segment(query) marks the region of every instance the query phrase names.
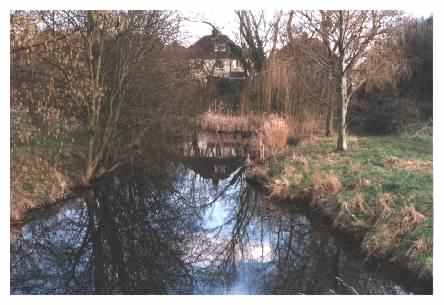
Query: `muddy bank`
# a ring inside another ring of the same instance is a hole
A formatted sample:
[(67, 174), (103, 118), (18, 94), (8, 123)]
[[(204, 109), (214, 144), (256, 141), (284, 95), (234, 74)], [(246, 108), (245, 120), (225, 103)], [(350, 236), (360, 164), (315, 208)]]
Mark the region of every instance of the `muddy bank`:
[(297, 205), (306, 210), (309, 215), (324, 221), (330, 225), (333, 234), (337, 234), (358, 249), (361, 255), (365, 255), (368, 263), (374, 265), (379, 265), (386, 269), (397, 279), (402, 282), (413, 283), (419, 289), (420, 293), (433, 293), (433, 275), (431, 271), (425, 268), (412, 256), (407, 253), (401, 256), (397, 252), (396, 256), (393, 255), (396, 245), (391, 245), (391, 249), (387, 251), (388, 255), (376, 255), (364, 246), (364, 240), (373, 228), (343, 217), (335, 195), (327, 196), (323, 196), (311, 189), (276, 191), (279, 186), (274, 185), (271, 179), (267, 165), (254, 164), (249, 166), (246, 171), (246, 178), (248, 182), (262, 189), (268, 196), (271, 199), (279, 204), (290, 205)]

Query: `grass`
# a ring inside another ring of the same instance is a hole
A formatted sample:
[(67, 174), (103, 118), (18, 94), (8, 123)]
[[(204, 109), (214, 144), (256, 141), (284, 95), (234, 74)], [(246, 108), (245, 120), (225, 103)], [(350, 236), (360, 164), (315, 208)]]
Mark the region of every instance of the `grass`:
[(414, 270), (421, 276), (432, 275), (433, 220), (432, 137), (428, 136), (412, 138), (389, 136), (387, 137), (352, 137), (349, 151), (342, 153), (335, 151), (335, 139), (317, 138), (295, 147), (291, 147), (286, 154), (271, 160), (267, 165), (271, 183), (271, 194), (276, 197), (283, 196), (291, 196), (298, 192), (310, 192), (313, 196), (312, 206), (316, 208), (334, 210), (332, 217), (335, 226), (349, 232), (357, 232), (363, 237), (362, 249), (371, 255), (405, 263), (409, 269)]

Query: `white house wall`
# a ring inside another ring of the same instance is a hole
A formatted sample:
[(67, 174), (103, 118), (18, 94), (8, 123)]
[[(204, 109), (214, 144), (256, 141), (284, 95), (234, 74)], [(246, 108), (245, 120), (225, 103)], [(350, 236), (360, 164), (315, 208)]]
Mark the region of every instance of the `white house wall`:
[(191, 60), (191, 63), (194, 64), (198, 63), (203, 65), (202, 69), (199, 72), (199, 69), (194, 69), (193, 72), (194, 77), (198, 78), (202, 78), (208, 76), (212, 73), (212, 76), (218, 77), (222, 77), (226, 78), (230, 77), (230, 72), (245, 72), (239, 61), (234, 59), (225, 58), (223, 59), (217, 59), (223, 63), (222, 67), (224, 68), (219, 68), (215, 67), (216, 59), (206, 59), (202, 61), (198, 59)]

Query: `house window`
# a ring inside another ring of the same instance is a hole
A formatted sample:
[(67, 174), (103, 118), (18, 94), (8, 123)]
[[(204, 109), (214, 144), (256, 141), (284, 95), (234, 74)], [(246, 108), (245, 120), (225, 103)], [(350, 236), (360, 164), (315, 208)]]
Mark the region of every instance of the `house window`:
[(224, 62), (221, 60), (217, 59), (215, 63), (215, 70), (217, 71), (224, 70)]
[(226, 44), (224, 43), (215, 43), (215, 52), (225, 52), (226, 50)]

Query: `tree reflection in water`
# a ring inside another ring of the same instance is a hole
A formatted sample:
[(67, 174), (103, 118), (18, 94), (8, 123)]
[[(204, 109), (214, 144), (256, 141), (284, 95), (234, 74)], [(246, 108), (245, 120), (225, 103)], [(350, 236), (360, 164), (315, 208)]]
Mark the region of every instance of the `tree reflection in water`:
[(116, 178), (99, 184), (86, 196), (85, 204), (75, 203), (65, 207), (57, 214), (42, 220), (34, 221), (23, 228), (22, 232), (11, 245), (12, 260), (11, 265), (11, 280), (12, 292), (23, 293), (160, 293), (171, 293), (178, 289), (185, 293), (192, 292), (191, 263), (188, 259), (186, 251), (191, 240), (191, 234), (195, 227), (192, 214), (184, 199), (166, 184), (157, 183), (159, 177), (151, 178), (133, 176)]
[(151, 176), (143, 174), (120, 175), (101, 182), (82, 199), (71, 201), (55, 213), (36, 219), (22, 227), (15, 239), (11, 240), (11, 294), (36, 294), (40, 293), (83, 294), (192, 294), (255, 293), (259, 294), (340, 293), (405, 293), (398, 285), (365, 268), (360, 260), (353, 257), (320, 225), (313, 225), (303, 213), (282, 209), (271, 203), (246, 183), (243, 168), (238, 169), (216, 184), (211, 178), (205, 177), (182, 165), (164, 168), (164, 172)]

